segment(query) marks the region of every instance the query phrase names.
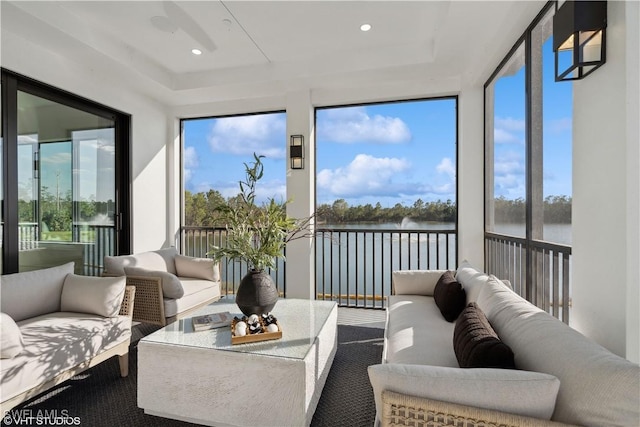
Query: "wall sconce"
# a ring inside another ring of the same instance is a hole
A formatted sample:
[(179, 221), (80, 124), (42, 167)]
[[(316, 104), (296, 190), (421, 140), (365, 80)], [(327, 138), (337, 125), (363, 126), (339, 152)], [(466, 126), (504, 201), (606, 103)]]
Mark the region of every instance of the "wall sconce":
[(577, 1), (567, 0), (557, 9), (553, 19), (553, 49), (555, 53), (555, 82), (581, 79), (594, 71), (606, 62), (606, 48), (605, 37), (607, 22), (607, 1)]
[(303, 135), (291, 135), (290, 140), (290, 151), (291, 169), (304, 169), (304, 139)]

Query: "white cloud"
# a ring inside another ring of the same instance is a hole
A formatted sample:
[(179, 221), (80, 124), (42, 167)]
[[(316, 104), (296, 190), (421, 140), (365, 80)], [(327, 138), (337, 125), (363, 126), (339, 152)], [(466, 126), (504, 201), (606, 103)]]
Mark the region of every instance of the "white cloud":
[(351, 108), (328, 110), (323, 120), (318, 126), (319, 136), (335, 142), (346, 143), (366, 142), (371, 143), (402, 143), (411, 140), (411, 133), (407, 125), (400, 118), (387, 116), (377, 115), (372, 116), (368, 115), (365, 107), (355, 107)]
[(494, 167), (494, 185), (496, 197), (503, 196), (510, 198), (524, 197), (525, 193), (525, 169), (524, 158), (522, 154), (514, 152), (507, 152), (496, 157)]
[(505, 143), (524, 143), (525, 120), (496, 117), (494, 121), (494, 142), (498, 144)]
[(364, 154), (359, 154), (346, 167), (333, 170), (325, 169), (318, 173), (316, 183), (319, 188), (329, 192), (338, 197), (345, 197), (366, 194), (388, 194), (393, 191), (392, 178), (393, 176), (410, 168), (410, 164), (406, 159), (390, 158), (378, 158)]
[(551, 132), (556, 133), (561, 133), (567, 131), (571, 131), (572, 129), (573, 122), (572, 118), (559, 118), (561, 119), (552, 120), (548, 125)]
[(456, 171), (455, 166), (450, 158), (443, 158), (436, 168), (437, 172), (445, 174), (451, 178), (451, 179), (455, 179)]
[(184, 148), (183, 153), (183, 160), (184, 164), (183, 177), (185, 183), (189, 182), (193, 175), (193, 169), (199, 166), (198, 156), (195, 147), (191, 146)]
[(212, 152), (221, 152), (239, 155), (251, 155), (255, 152), (272, 159), (285, 157), (286, 147), (284, 139), (286, 132), (286, 125), (283, 115), (261, 114), (216, 119), (210, 133), (208, 140)]
[(495, 126), (504, 129), (508, 131), (525, 131), (525, 123), (524, 119), (516, 119), (509, 117), (506, 118), (496, 117), (494, 123)]

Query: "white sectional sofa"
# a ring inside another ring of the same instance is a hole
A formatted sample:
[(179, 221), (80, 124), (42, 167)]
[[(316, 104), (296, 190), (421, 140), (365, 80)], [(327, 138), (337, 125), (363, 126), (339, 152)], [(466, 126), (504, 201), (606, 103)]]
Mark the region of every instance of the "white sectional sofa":
[(500, 340), (511, 349), (516, 369), (481, 368), (460, 368), (459, 355), (454, 350), (454, 333), (458, 321), (462, 326), (464, 313), (456, 322), (446, 322), (434, 298), (434, 289), (444, 271), (399, 271), (393, 273), (393, 295), (389, 297), (382, 364), (369, 366), (369, 376), (374, 391), (378, 423), (385, 425), (430, 425), (425, 420), (455, 421), (460, 425), (531, 425), (640, 426), (640, 366), (615, 355), (520, 297), (505, 283), (476, 269), (464, 261), (456, 271), (455, 278), (465, 290), (467, 303), (476, 302), (477, 307), (465, 308), (466, 312), (479, 308)]
[(221, 282), (219, 265), (211, 259), (184, 256), (178, 253), (175, 246), (154, 251), (144, 252), (132, 255), (108, 256), (104, 258), (105, 276), (126, 276), (127, 284), (136, 287), (136, 298), (132, 320), (147, 323), (165, 325), (188, 315), (199, 308), (221, 298)]
[(115, 355), (119, 355), (120, 373), (122, 377), (128, 376), (128, 355), (131, 333), (131, 317), (135, 292), (134, 288), (125, 286), (125, 278), (105, 278), (74, 275), (74, 262), (55, 267), (1, 276), (0, 281), (0, 353), (0, 413), (4, 414), (18, 404)]

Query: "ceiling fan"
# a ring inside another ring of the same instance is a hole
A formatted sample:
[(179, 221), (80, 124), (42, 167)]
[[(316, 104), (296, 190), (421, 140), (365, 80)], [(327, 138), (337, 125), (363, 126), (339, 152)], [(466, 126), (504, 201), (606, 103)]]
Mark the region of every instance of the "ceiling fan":
[(162, 1), (165, 16), (161, 15), (151, 17), (151, 21), (153, 26), (160, 31), (173, 33), (179, 29), (184, 31), (205, 49), (212, 53), (217, 47), (213, 41), (200, 25), (186, 12), (177, 4), (172, 1)]

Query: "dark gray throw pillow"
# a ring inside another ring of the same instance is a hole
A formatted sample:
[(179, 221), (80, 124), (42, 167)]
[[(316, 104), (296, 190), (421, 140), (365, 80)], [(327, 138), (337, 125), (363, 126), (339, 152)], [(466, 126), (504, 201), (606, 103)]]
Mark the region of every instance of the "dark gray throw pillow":
[(459, 282), (456, 281), (454, 277), (454, 273), (450, 271), (446, 271), (439, 279), (434, 289), (434, 298), (435, 302), (445, 319), (450, 322), (455, 321), (464, 309), (466, 304), (466, 293)]
[(471, 302), (461, 313), (455, 325), (453, 341), (454, 351), (460, 367), (465, 368), (498, 368), (515, 369), (514, 355), (510, 347), (501, 341), (491, 326), (485, 315), (475, 302)]

